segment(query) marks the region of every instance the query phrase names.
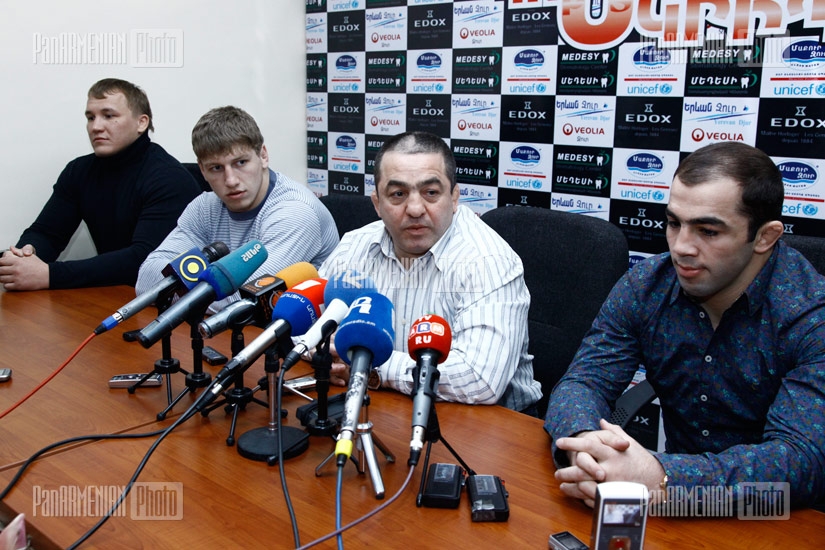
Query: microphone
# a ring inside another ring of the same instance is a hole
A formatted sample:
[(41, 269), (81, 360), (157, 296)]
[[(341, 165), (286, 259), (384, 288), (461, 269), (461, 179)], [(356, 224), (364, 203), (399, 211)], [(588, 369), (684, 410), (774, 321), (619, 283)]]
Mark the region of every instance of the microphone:
[(375, 290), (375, 284), (370, 277), (353, 270), (349, 270), (335, 276), (327, 282), (324, 292), (325, 311), (315, 324), (299, 339), (293, 350), (288, 353), (284, 360), (282, 368), (285, 372), (299, 361), (302, 356), (332, 334), (348, 313), (350, 304), (368, 290)]
[(194, 248), (180, 255), (170, 262), (161, 272), (166, 277), (150, 289), (123, 306), (110, 316), (103, 320), (93, 332), (97, 335), (106, 332), (155, 302), (160, 294), (182, 283), (190, 290), (194, 284), (189, 286), (190, 281), (197, 281), (197, 276), (205, 270), (209, 264), (229, 254), (229, 248), (222, 242), (218, 241), (206, 246), (202, 251)]
[(323, 290), (327, 282), (322, 279), (313, 279), (300, 284), (281, 295), (273, 310), (273, 321), (249, 344), (226, 364), (217, 375), (210, 391), (205, 393), (206, 397), (198, 406), (198, 411), (207, 405), (224, 391), (225, 384), (239, 372), (242, 372), (279, 339), (287, 337), (291, 332), (306, 332), (318, 318), (318, 310), (323, 297)]
[(239, 290), (242, 299), (229, 305), (219, 312), (202, 321), (198, 327), (199, 331), (203, 338), (211, 338), (233, 325), (243, 325), (252, 324), (262, 328), (271, 322), (274, 305), (282, 294), (289, 289), (302, 282), (318, 276), (316, 268), (307, 262), (299, 262), (279, 271), (275, 276), (265, 275), (242, 285)]
[(393, 305), (387, 297), (376, 292), (368, 292), (355, 300), (349, 310), (336, 335), (336, 347), (344, 361), (351, 365), (350, 378), (345, 403), (340, 433), (335, 450), (338, 465), (343, 466), (352, 453), (353, 441), (364, 396), (366, 392), (369, 371), (373, 367), (384, 363), (391, 357), (394, 342)]
[(408, 466), (417, 465), (423, 447), (430, 413), (436, 396), (436, 390), (440, 374), (437, 365), (446, 361), (451, 345), (451, 331), (449, 325), (442, 317), (435, 315), (425, 315), (415, 321), (411, 327), (408, 339), (409, 355), (417, 361), (414, 373), (412, 428)]
[(137, 340), (147, 349), (195, 313), (201, 314), (214, 301), (223, 299), (232, 294), (262, 265), (268, 254), (261, 241), (253, 240), (208, 267), (199, 277), (199, 281), (195, 287), (182, 297), (137, 334)]

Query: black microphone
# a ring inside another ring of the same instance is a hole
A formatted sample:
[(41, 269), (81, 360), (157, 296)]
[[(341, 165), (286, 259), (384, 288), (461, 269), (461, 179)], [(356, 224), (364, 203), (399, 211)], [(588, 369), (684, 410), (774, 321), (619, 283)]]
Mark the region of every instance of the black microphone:
[(445, 362), (451, 346), (451, 331), (447, 321), (436, 315), (425, 315), (415, 321), (411, 327), (408, 339), (408, 348), (410, 356), (417, 361), (414, 371), (412, 434), (408, 465), (413, 466), (417, 464), (422, 451), (430, 415), (436, 395), (436, 390), (440, 374), (436, 365)]
[(230, 360), (216, 376), (211, 388), (200, 400), (195, 409), (201, 410), (215, 399), (218, 395), (224, 391), (224, 387), (229, 379), (244, 371), (262, 354), (279, 339), (289, 336), (292, 332), (305, 333), (318, 318), (318, 311), (323, 298), (323, 289), (326, 283), (316, 279), (307, 281), (284, 293), (274, 306), (272, 322), (262, 331), (260, 335)]
[(202, 314), (212, 302), (223, 299), (234, 293), (263, 263), (269, 255), (260, 241), (254, 240), (209, 266), (207, 270), (199, 276), (199, 281), (195, 287), (171, 306), (137, 334), (137, 340), (147, 349), (195, 313)]
[(203, 338), (211, 338), (233, 326), (244, 326), (250, 324), (263, 328), (271, 322), (274, 305), (284, 292), (302, 282), (317, 277), (317, 271), (313, 265), (307, 262), (299, 262), (279, 271), (276, 275), (265, 275), (244, 284), (240, 287), (239, 292), (242, 299), (229, 305), (219, 312), (202, 321), (198, 327), (199, 331)]
[(229, 249), (225, 243), (218, 241), (208, 245), (201, 251), (195, 248), (183, 253), (170, 262), (161, 272), (166, 277), (150, 289), (123, 306), (110, 316), (105, 319), (93, 332), (97, 335), (102, 334), (121, 323), (155, 302), (160, 294), (180, 285), (184, 285), (188, 290), (195, 286), (198, 276), (207, 269), (209, 264), (229, 254)]

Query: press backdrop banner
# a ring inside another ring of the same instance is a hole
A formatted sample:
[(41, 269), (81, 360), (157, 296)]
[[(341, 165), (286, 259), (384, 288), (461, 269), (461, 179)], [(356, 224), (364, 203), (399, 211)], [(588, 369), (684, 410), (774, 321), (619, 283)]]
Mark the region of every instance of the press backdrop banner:
[(634, 259), (666, 250), (664, 212), (674, 171), (682, 158), (706, 144), (728, 140), (745, 142), (766, 151), (782, 169), (785, 186), (784, 220), (787, 233), (825, 235), (825, 185), (822, 174), (825, 143), (825, 0), (465, 0), (306, 0), (306, 27), (308, 183), (316, 193), (370, 194), (374, 188), (373, 165), (375, 154), (388, 137), (407, 130), (430, 130), (446, 139), (456, 158), (462, 201), (479, 213), (503, 205), (522, 205), (568, 211), (610, 220), (625, 232)]

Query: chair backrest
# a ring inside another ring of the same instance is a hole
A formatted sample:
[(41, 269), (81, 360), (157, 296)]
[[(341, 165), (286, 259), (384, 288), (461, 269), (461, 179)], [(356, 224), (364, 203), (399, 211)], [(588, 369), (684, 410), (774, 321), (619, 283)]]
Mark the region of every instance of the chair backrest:
[(324, 204), (331, 214), (337, 227), (340, 238), (347, 232), (359, 228), (372, 222), (380, 219), (369, 196), (361, 195), (333, 194), (330, 194), (320, 197), (321, 202)]
[(802, 253), (811, 264), (816, 268), (819, 273), (825, 275), (825, 238), (787, 234), (782, 236), (782, 239), (790, 246)]
[(533, 356), (534, 376), (542, 385), (543, 398), (538, 404), (540, 416), (544, 416), (551, 390), (564, 373), (612, 287), (628, 268), (629, 256), (627, 241), (619, 228), (604, 220), (584, 215), (533, 207), (512, 207), (496, 208), (483, 214), (480, 218), (500, 234), (521, 258), (524, 265), (525, 281), (531, 295), (531, 304), (528, 317), (529, 351)]
[(203, 191), (208, 192), (212, 191), (211, 187), (204, 177), (197, 163), (182, 163), (183, 166), (188, 170), (195, 180), (199, 185)]

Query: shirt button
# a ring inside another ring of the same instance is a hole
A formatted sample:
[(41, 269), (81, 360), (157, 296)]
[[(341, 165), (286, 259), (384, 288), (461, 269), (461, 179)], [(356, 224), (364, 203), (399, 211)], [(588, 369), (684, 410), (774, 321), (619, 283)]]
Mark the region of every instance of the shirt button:
[(709, 363), (713, 361), (712, 356), (708, 355), (704, 357), (704, 361), (707, 363)]
[(700, 400), (704, 402), (706, 402), (708, 399), (708, 397), (704, 394), (700, 396)]
[(702, 430), (702, 435), (706, 437), (709, 436), (709, 431), (707, 430)]
[(704, 311), (700, 311), (699, 313), (699, 317), (702, 319), (704, 319), (706, 315)]

